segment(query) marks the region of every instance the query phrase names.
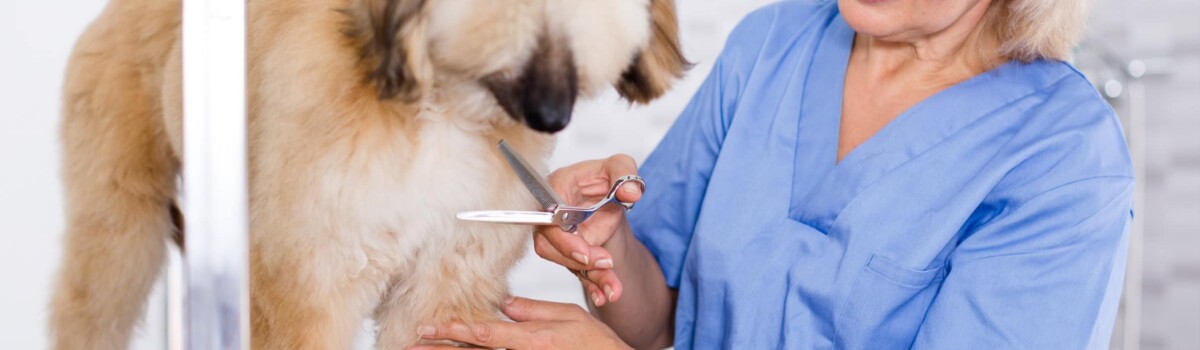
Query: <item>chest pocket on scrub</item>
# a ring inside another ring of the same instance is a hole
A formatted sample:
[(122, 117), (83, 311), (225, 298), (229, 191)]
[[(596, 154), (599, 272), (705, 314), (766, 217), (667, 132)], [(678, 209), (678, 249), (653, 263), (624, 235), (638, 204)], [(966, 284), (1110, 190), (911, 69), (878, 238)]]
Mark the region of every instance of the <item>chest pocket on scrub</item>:
[(838, 314), (836, 343), (842, 349), (880, 349), (909, 348), (932, 300), (946, 274), (944, 265), (925, 270), (914, 270), (903, 267), (878, 255), (872, 255), (865, 267), (861, 270), (851, 288), (849, 297)]

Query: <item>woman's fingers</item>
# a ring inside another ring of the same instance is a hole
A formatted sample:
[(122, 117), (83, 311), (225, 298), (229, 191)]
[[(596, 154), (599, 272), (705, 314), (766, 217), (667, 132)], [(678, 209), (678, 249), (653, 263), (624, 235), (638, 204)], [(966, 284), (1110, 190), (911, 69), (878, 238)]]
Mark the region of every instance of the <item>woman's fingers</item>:
[(537, 236), (542, 242), (535, 242), (535, 251), (542, 257), (572, 269), (585, 269), (594, 261), (590, 255), (592, 246), (581, 237), (554, 228), (546, 227), (539, 229)]
[[(610, 270), (592, 270), (586, 274), (587, 280), (592, 284), (600, 289), (607, 303), (616, 301), (621, 297), (623, 290), (623, 286), (614, 271)], [(603, 305), (597, 304), (598, 307)]]
[(572, 205), (581, 206), (588, 206), (600, 201), (607, 196), (611, 189), (613, 183), (604, 178), (596, 181), (584, 184), (585, 183), (578, 184), (576, 195), (569, 200)]
[(581, 236), (551, 227), (539, 228), (535, 236), (534, 248), (538, 255), (546, 259), (573, 270), (610, 269), (613, 265), (612, 254), (602, 247), (594, 246)]
[[(630, 175), (638, 175), (637, 164), (632, 157), (622, 154), (618, 154), (603, 160), (584, 161), (555, 171), (549, 176), (549, 181), (552, 187), (568, 202), (574, 205), (582, 205), (594, 202), (607, 194), (614, 182), (620, 177)], [(633, 183), (627, 183), (618, 192), (617, 196), (619, 200), (632, 203), (640, 200), (642, 193), (642, 188)]]
[[(618, 178), (629, 175), (638, 175), (637, 165), (633, 158), (627, 155), (619, 154), (610, 157), (604, 161), (602, 168), (604, 174), (610, 182), (615, 182)], [(643, 189), (635, 183), (627, 182), (617, 191), (617, 199), (624, 202), (631, 203), (637, 202), (642, 196)]]
[[(492, 349), (523, 349), (528, 348), (530, 335), (517, 323), (498, 321), (475, 324), (453, 323), (438, 325), (423, 325), (418, 328), (418, 334), (422, 339), (431, 340), (450, 340), (479, 346)], [(434, 346), (428, 347), (417, 346), (409, 349), (438, 349)]]
[(546, 260), (565, 267), (569, 269), (580, 269), (583, 265), (579, 262), (556, 249), (546, 236), (540, 233), (535, 233), (534, 238), (534, 249), (536, 254)]
[(584, 288), (585, 296), (595, 307), (602, 307), (607, 304), (618, 300), (621, 296), (623, 292), (623, 285), (612, 270), (594, 270), (587, 271), (577, 276)]
[[(603, 258), (592, 264), (593, 267), (604, 269), (580, 268), (577, 262), (566, 257), (551, 247), (545, 237), (539, 235), (535, 237), (535, 249), (539, 255), (545, 259), (562, 265), (573, 271), (585, 288), (585, 295), (595, 306), (600, 307), (611, 301), (610, 294), (618, 298), (622, 289), (620, 281), (611, 270), (612, 264)], [(603, 254), (594, 254), (594, 256), (604, 257), (608, 254), (605, 250)], [(604, 248), (595, 247), (599, 250)]]
[(555, 170), (548, 177), (548, 181), (551, 186), (566, 202), (574, 204), (579, 200), (581, 190), (587, 187), (587, 183), (598, 180), (594, 174), (598, 173), (603, 163), (598, 160), (591, 160), (578, 163)]
[(586, 296), (595, 307), (600, 307), (606, 304), (607, 300), (601, 287), (592, 282), (585, 277), (581, 276), (578, 276), (581, 284), (584, 288)]
[(515, 297), (511, 297), (502, 307), (502, 312), (513, 320), (519, 322), (542, 321), (564, 321), (580, 319), (582, 317), (591, 317), (588, 313), (578, 306), (579, 305), (534, 300), (525, 298)]
[[(597, 345), (610, 348), (627, 348), (612, 330), (594, 318), (586, 311), (576, 305), (541, 301), (514, 297), (506, 301), (502, 308), (503, 313), (516, 322), (498, 321), (468, 324), (460, 323), (451, 323), (439, 325), (421, 325), (417, 330), (419, 336), (425, 340), (445, 340), (488, 348), (529, 349), (533, 346), (548, 349), (577, 348), (582, 345), (592, 346)], [(440, 345), (420, 345), (409, 349), (438, 350), (446, 350), (451, 349)]]

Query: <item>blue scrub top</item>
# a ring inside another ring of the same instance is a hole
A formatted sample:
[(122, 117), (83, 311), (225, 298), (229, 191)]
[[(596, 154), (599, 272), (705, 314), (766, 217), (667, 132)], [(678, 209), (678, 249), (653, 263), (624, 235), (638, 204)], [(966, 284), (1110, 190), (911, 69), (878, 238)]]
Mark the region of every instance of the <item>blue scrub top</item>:
[(636, 235), (656, 257), (670, 286), (679, 290), (674, 338), (677, 348), (1006, 349), (1070, 349), (1107, 347), (1121, 289), (1133, 190), (1131, 163), (1117, 117), (1080, 73), (1062, 61), (1012, 62), (947, 89), (909, 109), (838, 163), (836, 159), (844, 77), (854, 33), (838, 13), (835, 2), (787, 1), (754, 12), (735, 29), (709, 77), (641, 169), (649, 189), (629, 218)]

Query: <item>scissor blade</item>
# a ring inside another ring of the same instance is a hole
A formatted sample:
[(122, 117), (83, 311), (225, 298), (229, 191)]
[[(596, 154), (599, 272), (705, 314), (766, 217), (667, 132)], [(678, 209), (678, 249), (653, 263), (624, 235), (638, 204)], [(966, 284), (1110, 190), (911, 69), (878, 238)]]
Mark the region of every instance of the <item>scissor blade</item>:
[(545, 211), (552, 211), (563, 203), (547, 182), (544, 176), (537, 174), (529, 164), (518, 154), (512, 149), (506, 141), (500, 140), (498, 146), (513, 170)]
[(456, 217), (461, 220), (497, 223), (525, 224), (530, 225), (550, 225), (554, 224), (554, 214), (545, 212), (513, 211), (475, 211), (473, 212), (462, 212), (457, 214)]

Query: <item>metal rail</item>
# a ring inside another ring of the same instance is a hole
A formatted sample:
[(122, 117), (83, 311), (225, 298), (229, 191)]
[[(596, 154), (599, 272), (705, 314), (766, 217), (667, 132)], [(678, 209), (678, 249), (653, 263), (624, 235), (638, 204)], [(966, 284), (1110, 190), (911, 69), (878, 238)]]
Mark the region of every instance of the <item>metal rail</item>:
[(247, 181), (245, 46), (246, 41), (245, 0), (183, 0), (184, 175), (182, 201), (186, 219), (186, 251), (184, 255), (184, 319), (182, 339), (172, 339), (172, 344), (182, 344), (189, 349), (249, 349), (248, 246), (248, 188)]

